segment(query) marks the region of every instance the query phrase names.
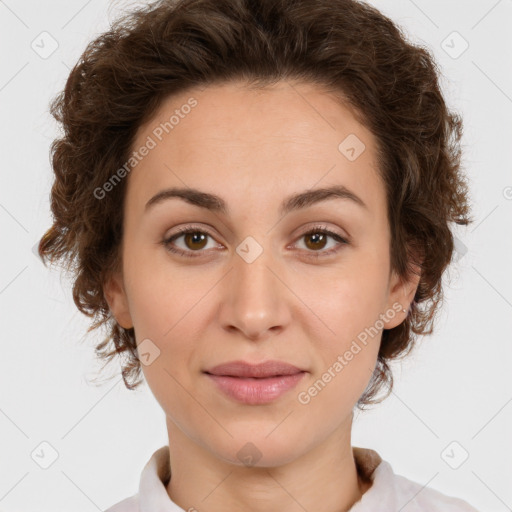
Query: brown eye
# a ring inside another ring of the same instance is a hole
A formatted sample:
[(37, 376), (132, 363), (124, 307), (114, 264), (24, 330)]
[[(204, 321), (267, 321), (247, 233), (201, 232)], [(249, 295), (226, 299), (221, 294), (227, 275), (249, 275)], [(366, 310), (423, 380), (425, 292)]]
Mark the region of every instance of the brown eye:
[[(210, 251), (204, 250), (208, 243), (209, 238), (214, 239), (209, 233), (196, 228), (189, 228), (191, 227), (180, 229), (179, 232), (166, 239), (161, 242), (168, 251), (180, 255), (180, 256), (193, 257), (201, 256), (204, 252), (208, 252)], [(183, 246), (179, 247), (176, 241), (183, 238)]]
[[(161, 242), (168, 251), (186, 257), (199, 257), (206, 253), (211, 253), (205, 249), (208, 243), (208, 238), (214, 239), (209, 233), (193, 227), (189, 227), (181, 229), (175, 234)], [(339, 251), (341, 246), (350, 244), (347, 240), (336, 233), (324, 228), (314, 228), (304, 234), (299, 238), (305, 240), (306, 253), (310, 256), (317, 258), (331, 255)], [(331, 238), (339, 243), (329, 250), (324, 250), (328, 243)], [(183, 246), (181, 247), (175, 242), (183, 237)]]
[[(316, 258), (332, 255), (340, 250), (341, 246), (350, 244), (347, 240), (336, 233), (324, 228), (314, 228), (302, 234), (301, 239), (306, 240), (304, 244), (308, 255)], [(327, 245), (329, 239), (333, 239), (339, 243), (332, 248), (325, 250), (324, 249)]]
[(189, 249), (194, 250), (198, 250), (203, 249), (206, 244), (206, 240), (209, 235), (201, 232), (188, 232), (183, 235), (185, 244)]
[(318, 233), (307, 234), (303, 236), (310, 241), (305, 243), (307, 247), (313, 250), (320, 250), (324, 248), (327, 242), (327, 236), (323, 233), (318, 232)]

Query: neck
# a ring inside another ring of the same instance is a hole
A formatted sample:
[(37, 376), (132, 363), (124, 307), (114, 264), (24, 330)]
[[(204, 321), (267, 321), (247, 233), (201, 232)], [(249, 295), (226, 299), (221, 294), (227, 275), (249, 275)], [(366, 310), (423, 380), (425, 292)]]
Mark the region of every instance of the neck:
[(226, 510), (245, 510), (253, 512), (276, 510), (283, 512), (302, 510), (314, 510), (318, 512), (339, 512), (348, 511), (371, 485), (359, 478), (353, 455), (350, 439), (351, 416), (320, 445), (315, 446), (284, 463), (262, 467), (255, 466), (249, 467), (231, 462), (197, 444), (187, 436), (168, 418), (167, 423), (169, 438), (171, 477), (167, 485), (167, 492), (171, 500), (186, 511), (222, 512)]

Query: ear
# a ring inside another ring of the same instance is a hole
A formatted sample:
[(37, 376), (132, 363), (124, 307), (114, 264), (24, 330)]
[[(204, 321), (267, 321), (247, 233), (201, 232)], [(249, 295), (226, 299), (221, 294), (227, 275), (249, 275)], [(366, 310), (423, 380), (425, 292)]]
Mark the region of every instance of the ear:
[(124, 280), (121, 272), (115, 272), (109, 276), (103, 286), (104, 297), (108, 304), (110, 309), (118, 324), (125, 329), (133, 328), (133, 324), (129, 310), (129, 306), (124, 284)]
[[(413, 270), (407, 279), (401, 278), (393, 271), (390, 279), (388, 300), (386, 307), (388, 314), (384, 314), (383, 320), (385, 329), (390, 329), (395, 327), (404, 321), (408, 314), (410, 306), (414, 299), (421, 276), (421, 264), (423, 260), (418, 264), (412, 264)], [(389, 311), (393, 311), (395, 314), (389, 314)]]

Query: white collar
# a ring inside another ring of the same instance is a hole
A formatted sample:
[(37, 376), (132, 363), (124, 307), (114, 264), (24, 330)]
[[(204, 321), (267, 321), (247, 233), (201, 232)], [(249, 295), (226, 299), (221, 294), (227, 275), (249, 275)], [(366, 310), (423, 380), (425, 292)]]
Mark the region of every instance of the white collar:
[[(167, 493), (166, 486), (170, 478), (170, 458), (169, 447), (165, 445), (154, 452), (149, 460), (144, 467), (141, 476), (139, 486), (139, 506), (140, 512), (184, 512), (182, 508), (175, 504), (169, 497)], [(383, 461), (379, 455), (374, 450), (363, 448), (353, 447), (353, 452), (358, 472), (366, 478), (373, 482), (374, 470), (381, 465)], [(375, 482), (370, 489), (363, 496), (363, 497), (372, 491)]]
[[(390, 464), (382, 459), (378, 453), (370, 448), (352, 447), (354, 458), (359, 474), (364, 478), (371, 481), (372, 485), (363, 495), (361, 499), (352, 506), (349, 512), (374, 512), (378, 510), (400, 510), (408, 506), (407, 510), (419, 512), (479, 512), (462, 499), (448, 496), (434, 489), (429, 488), (394, 473)], [(111, 512), (186, 512), (169, 498), (166, 489), (170, 476), (170, 460), (169, 447), (166, 445), (155, 451), (145, 466), (141, 475), (138, 494), (126, 500), (125, 504), (134, 508), (113, 508)]]

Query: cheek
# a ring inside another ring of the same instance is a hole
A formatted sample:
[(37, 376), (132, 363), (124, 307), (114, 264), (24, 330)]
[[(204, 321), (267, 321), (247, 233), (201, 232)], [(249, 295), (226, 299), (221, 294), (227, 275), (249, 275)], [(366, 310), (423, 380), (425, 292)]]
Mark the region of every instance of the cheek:
[[(193, 365), (191, 361), (200, 326), (193, 320), (201, 317), (201, 297), (206, 293), (189, 282), (184, 282), (175, 276), (170, 276), (168, 280), (158, 269), (153, 268), (148, 271), (139, 267), (133, 274), (128, 293), (130, 297), (130, 309), (135, 329), (141, 368), (148, 385), (156, 399), (165, 411), (180, 410), (179, 398), (183, 392), (183, 387), (190, 389), (190, 376), (188, 372)], [(144, 363), (149, 359), (149, 364)]]
[(210, 288), (215, 284), (214, 275), (199, 266), (192, 268), (181, 267), (161, 254), (165, 249), (157, 248), (157, 257), (153, 254), (132, 254), (131, 259), (127, 257), (125, 268), (130, 311), (136, 330), (138, 338), (142, 339), (147, 337), (165, 340), (184, 324), (190, 323), (190, 315), (197, 315), (198, 307)]
[(318, 357), (317, 373), (310, 379), (313, 383), (313, 388), (306, 389), (305, 401), (311, 406), (311, 414), (325, 415), (325, 408), (343, 411), (345, 406), (351, 408), (364, 391), (374, 370), (379, 350), (383, 326), (380, 317), (384, 301), (387, 282), (386, 265), (380, 264), (376, 257), (360, 255), (356, 260), (345, 259), (343, 264), (328, 276), (319, 274), (303, 281), (297, 294), (308, 298), (307, 305), (321, 322), (315, 322), (319, 331), (309, 333), (314, 343), (314, 351)]
[[(323, 418), (327, 429), (333, 428), (347, 412), (351, 410), (366, 388), (376, 365), (382, 332), (381, 327), (373, 317), (378, 318), (376, 303), (370, 300), (370, 305), (360, 301), (361, 309), (333, 305), (330, 318), (331, 327), (335, 334), (316, 338), (314, 342), (316, 354), (320, 357), (315, 372), (301, 389), (302, 394), (297, 397), (297, 401), (312, 417)], [(375, 315), (369, 314), (369, 307), (375, 308)]]
[(315, 338), (321, 340), (325, 340), (326, 347), (343, 348), (343, 344), (355, 337), (366, 328), (372, 327), (382, 312), (382, 307), (385, 302), (387, 285), (387, 268), (384, 260), (380, 262), (374, 257), (354, 252), (337, 266), (330, 269), (322, 269), (311, 271), (295, 281), (292, 286), (298, 297), (303, 297), (312, 314), (320, 320), (321, 327)]
[(142, 370), (148, 385), (163, 410), (172, 417), (178, 425), (182, 418), (187, 418), (194, 405), (187, 390), (192, 390), (195, 383), (195, 370), (197, 366), (197, 345), (201, 339), (200, 331), (204, 329), (197, 320), (203, 317), (201, 299), (207, 292), (188, 283), (185, 284), (174, 278), (172, 287), (166, 285), (165, 280), (149, 280), (140, 279), (134, 289), (137, 295), (133, 305), (134, 313), (133, 317), (137, 338), (139, 357), (143, 358), (142, 342), (148, 344), (147, 339), (151, 340), (148, 346), (158, 354), (149, 365), (142, 364)]

